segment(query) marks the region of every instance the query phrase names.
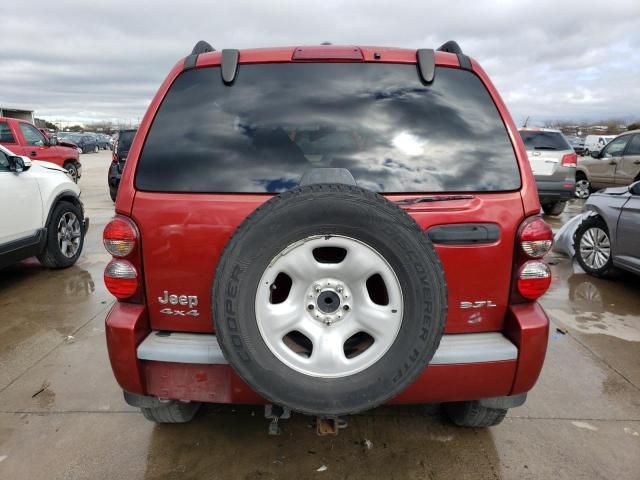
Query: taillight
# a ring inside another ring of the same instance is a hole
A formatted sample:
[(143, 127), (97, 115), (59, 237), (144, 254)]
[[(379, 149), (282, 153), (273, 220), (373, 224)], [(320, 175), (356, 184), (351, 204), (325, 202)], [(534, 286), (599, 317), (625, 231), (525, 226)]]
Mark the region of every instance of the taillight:
[(563, 156), (561, 160), (561, 165), (565, 167), (576, 167), (577, 165), (577, 154), (575, 153), (571, 153)]
[(120, 300), (139, 303), (143, 302), (142, 285), (142, 264), (139, 244), (140, 238), (137, 226), (130, 218), (118, 215), (107, 224), (103, 233), (103, 242), (106, 249), (114, 258), (106, 267), (104, 273), (104, 282), (110, 293)]
[(527, 261), (520, 269), (518, 273), (517, 284), (518, 291), (522, 297), (530, 300), (534, 300), (540, 297), (546, 292), (550, 285), (551, 281), (551, 273), (547, 264), (540, 261)]
[(518, 232), (518, 240), (523, 251), (529, 258), (541, 258), (550, 251), (553, 241), (553, 233), (550, 226), (540, 217), (534, 216), (526, 219), (521, 225)]
[(136, 268), (129, 262), (125, 260), (112, 260), (106, 267), (104, 273), (104, 281), (107, 288), (112, 295), (119, 299), (126, 299), (131, 297), (138, 291), (138, 274)]
[(125, 217), (115, 217), (105, 228), (103, 234), (103, 242), (107, 251), (114, 257), (121, 258), (128, 256), (132, 252), (135, 247), (137, 238), (137, 232), (131, 220)]
[(549, 225), (539, 216), (533, 216), (525, 219), (519, 227), (516, 240), (517, 247), (514, 257), (514, 278), (511, 303), (519, 303), (536, 300), (548, 290), (551, 282), (551, 273), (548, 265), (541, 260), (551, 249), (553, 242), (553, 233)]

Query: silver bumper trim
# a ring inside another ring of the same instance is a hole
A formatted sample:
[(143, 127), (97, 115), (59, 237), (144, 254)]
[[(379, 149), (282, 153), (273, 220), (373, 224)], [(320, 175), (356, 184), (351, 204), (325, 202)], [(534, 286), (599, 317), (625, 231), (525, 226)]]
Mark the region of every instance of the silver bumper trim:
[[(142, 360), (195, 364), (227, 364), (217, 340), (215, 334), (173, 333), (168, 334), (156, 332), (152, 332), (137, 348), (137, 357)], [(439, 347), (430, 364), (434, 365), (475, 363), (511, 360), (517, 359), (518, 353), (516, 346), (500, 333), (476, 333), (472, 334), (451, 334), (443, 336)]]

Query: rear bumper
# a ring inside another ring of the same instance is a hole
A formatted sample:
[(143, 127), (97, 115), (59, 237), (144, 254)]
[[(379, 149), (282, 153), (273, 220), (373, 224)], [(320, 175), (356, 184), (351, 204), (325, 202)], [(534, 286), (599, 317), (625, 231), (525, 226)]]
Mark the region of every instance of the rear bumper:
[(538, 189), (538, 193), (541, 203), (548, 201), (559, 201), (571, 199), (573, 196), (575, 188), (575, 178), (567, 178), (560, 180), (540, 180), (536, 178), (536, 184)]
[[(116, 303), (106, 318), (107, 345), (113, 371), (120, 386), (127, 392), (171, 399), (224, 403), (260, 404), (266, 402), (237, 376), (222, 354), (215, 335), (179, 333), (166, 334), (150, 331), (144, 306)], [(433, 359), (414, 383), (389, 403), (414, 404), (469, 400), (520, 394), (531, 389), (538, 377), (546, 351), (548, 332), (548, 319), (539, 304), (511, 306), (503, 332), (445, 335)]]

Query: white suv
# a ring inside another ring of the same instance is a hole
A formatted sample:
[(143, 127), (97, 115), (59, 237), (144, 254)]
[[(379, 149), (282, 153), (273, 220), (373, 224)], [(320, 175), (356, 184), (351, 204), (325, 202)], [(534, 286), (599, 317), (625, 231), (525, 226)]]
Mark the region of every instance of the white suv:
[(28, 158), (15, 155), (9, 150), (0, 145), (0, 205), (4, 206), (0, 210), (0, 269), (26, 258), (36, 256), (43, 265), (50, 268), (64, 268), (73, 265), (81, 254), (85, 234), (88, 227), (88, 219), (84, 217), (83, 206), (79, 198), (80, 189), (63, 168), (49, 162), (36, 162), (32, 164)]

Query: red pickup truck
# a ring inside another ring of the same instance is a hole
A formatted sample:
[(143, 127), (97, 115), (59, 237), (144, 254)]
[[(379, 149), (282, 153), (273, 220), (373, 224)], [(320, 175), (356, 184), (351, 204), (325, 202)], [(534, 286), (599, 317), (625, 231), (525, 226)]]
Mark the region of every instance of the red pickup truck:
[(76, 183), (81, 176), (82, 170), (77, 149), (65, 146), (59, 145), (55, 137), (47, 138), (31, 123), (21, 120), (10, 118), (0, 117), (0, 144), (8, 148), (15, 154), (29, 157), (33, 160), (45, 161), (53, 163), (65, 168)]

